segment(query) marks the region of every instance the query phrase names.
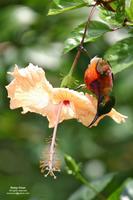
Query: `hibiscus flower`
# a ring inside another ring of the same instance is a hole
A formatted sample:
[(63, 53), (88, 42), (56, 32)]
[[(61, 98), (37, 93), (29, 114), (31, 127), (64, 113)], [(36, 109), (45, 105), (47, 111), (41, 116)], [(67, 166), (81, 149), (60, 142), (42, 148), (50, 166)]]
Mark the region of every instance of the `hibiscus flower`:
[[(49, 150), (49, 157), (47, 162), (43, 161), (41, 163), (41, 167), (42, 171), (48, 170), (48, 174), (52, 175), (55, 179), (54, 171), (58, 171), (59, 167), (56, 166), (55, 157), (55, 145), (56, 135), (58, 124), (64, 120), (72, 119), (72, 118), (76, 119), (84, 125), (87, 126), (92, 122), (97, 111), (97, 99), (91, 95), (76, 91), (66, 88), (53, 88), (53, 87), (46, 78), (44, 70), (41, 68), (30, 63), (26, 68), (19, 69), (16, 64), (14, 71), (9, 73), (14, 78), (11, 82), (6, 88), (8, 92), (8, 96), (10, 99), (10, 108), (13, 109), (21, 107), (23, 109), (22, 113), (33, 112), (46, 116), (49, 122), (49, 127), (54, 127), (52, 139), (51, 144)], [(127, 117), (119, 113), (113, 108), (109, 113), (100, 117), (93, 126), (96, 126), (103, 117), (108, 116), (118, 123), (124, 122)]]

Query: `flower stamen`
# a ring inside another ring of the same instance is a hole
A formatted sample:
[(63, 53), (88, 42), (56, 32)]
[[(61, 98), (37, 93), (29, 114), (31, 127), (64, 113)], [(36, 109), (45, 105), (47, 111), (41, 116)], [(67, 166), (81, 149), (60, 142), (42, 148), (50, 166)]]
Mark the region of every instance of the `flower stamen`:
[(56, 120), (55, 125), (52, 136), (52, 140), (50, 146), (48, 155), (48, 159), (43, 161), (40, 161), (40, 165), (41, 171), (43, 174), (46, 169), (48, 171), (45, 175), (46, 178), (48, 175), (55, 177), (53, 178), (56, 179), (56, 177), (54, 173), (54, 172), (58, 171), (59, 173), (60, 169), (60, 161), (58, 160), (56, 160), (56, 135), (59, 122), (60, 118), (61, 111), (62, 109), (63, 103), (62, 101), (59, 105), (59, 107), (57, 112), (57, 116)]

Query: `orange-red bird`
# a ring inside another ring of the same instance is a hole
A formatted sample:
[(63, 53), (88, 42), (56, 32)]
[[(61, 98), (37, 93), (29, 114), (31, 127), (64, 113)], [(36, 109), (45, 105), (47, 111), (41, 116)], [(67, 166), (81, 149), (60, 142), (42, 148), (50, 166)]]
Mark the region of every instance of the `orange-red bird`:
[(97, 112), (95, 117), (92, 122), (89, 126), (90, 127), (98, 118), (100, 116), (107, 113), (111, 110), (115, 103), (114, 97), (111, 97), (110, 94), (112, 92), (113, 84), (113, 76), (111, 68), (109, 63), (105, 60), (101, 58), (95, 57), (90, 61), (90, 63), (87, 69), (86, 69), (84, 77), (84, 81), (86, 85), (87, 88), (94, 94), (95, 94), (98, 100), (97, 108)]

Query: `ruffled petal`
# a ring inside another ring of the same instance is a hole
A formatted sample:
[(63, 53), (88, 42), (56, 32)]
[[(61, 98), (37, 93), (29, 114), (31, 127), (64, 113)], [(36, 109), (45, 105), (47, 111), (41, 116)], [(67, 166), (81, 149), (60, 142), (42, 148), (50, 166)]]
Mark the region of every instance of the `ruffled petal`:
[(18, 69), (18, 67), (16, 64), (14, 71), (10, 73), (14, 78), (11, 83), (7, 86), (6, 87), (8, 92), (8, 96), (10, 99), (10, 108), (13, 109), (21, 107), (23, 108), (23, 113), (25, 113), (29, 111), (39, 113), (44, 115), (45, 117), (46, 113), (45, 110), (49, 106), (49, 101), (51, 97), (53, 88), (51, 84), (46, 80), (45, 73), (42, 69), (37, 66), (32, 65), (34, 64), (29, 64), (26, 68)]

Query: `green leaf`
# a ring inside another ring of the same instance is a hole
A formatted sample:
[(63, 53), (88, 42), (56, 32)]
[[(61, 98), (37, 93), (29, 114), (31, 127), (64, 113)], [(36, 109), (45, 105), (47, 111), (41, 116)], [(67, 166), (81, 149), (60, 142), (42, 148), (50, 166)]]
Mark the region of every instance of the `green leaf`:
[(125, 9), (127, 17), (129, 20), (133, 21), (133, 0), (126, 0), (125, 3)]
[[(79, 188), (76, 192), (72, 194), (68, 200), (90, 200), (94, 199), (97, 195), (94, 191), (85, 186), (83, 186)], [(91, 183), (96, 189), (100, 194), (101, 190), (102, 192), (104, 188), (113, 180), (114, 174), (110, 174), (110, 175), (105, 176), (98, 180), (91, 182)], [(99, 199), (98, 197), (97, 199)]]
[(133, 44), (132, 46), (133, 42), (133, 37), (129, 37), (129, 38), (124, 39), (118, 42), (114, 45), (105, 53), (104, 58), (109, 61), (112, 67), (113, 73), (115, 74), (129, 67), (133, 66)]
[(89, 5), (92, 5), (93, 3), (93, 6), (95, 2), (93, 1), (95, 0), (82, 0)]
[(115, 11), (115, 12), (110, 11), (105, 8), (101, 7), (100, 8), (100, 18), (109, 24), (109, 25), (114, 26), (123, 26), (123, 25), (125, 18), (125, 0), (118, 0), (113, 2), (113, 7)]
[(125, 199), (123, 198), (126, 197), (126, 199), (133, 199), (133, 179), (129, 179), (126, 183), (121, 194), (121, 199)]
[[(133, 173), (132, 170), (128, 170), (130, 171), (127, 171), (119, 173), (113, 173), (106, 175), (101, 178), (94, 181), (90, 182), (91, 186), (92, 184), (94, 189), (95, 187), (97, 191), (97, 193), (89, 187), (85, 186), (80, 187), (77, 191), (70, 196), (69, 200), (91, 200), (106, 199), (110, 197), (111, 198), (111, 196), (116, 190), (117, 194), (116, 195), (124, 195), (125, 193), (125, 191), (129, 190), (130, 192), (130, 196), (133, 191), (133, 190), (129, 189), (130, 188), (133, 187), (133, 181), (131, 182), (130, 183), (130, 187), (129, 187), (129, 183), (128, 185), (128, 189), (126, 189), (127, 187), (127, 185), (124, 184), (123, 183), (127, 183), (127, 181), (125, 182), (126, 178), (128, 177), (132, 177)], [(110, 200), (117, 200), (121, 198), (119, 198), (115, 199), (114, 197), (114, 199), (107, 199)], [(121, 186), (121, 190), (122, 189), (120, 192), (119, 190)], [(124, 187), (122, 186), (124, 185)], [(117, 193), (119, 192), (119, 194)]]
[[(99, 21), (91, 21), (90, 25), (88, 27), (88, 32), (85, 38), (85, 43), (94, 41), (100, 37), (104, 35), (103, 34), (109, 31), (111, 31), (110, 27), (104, 23)], [(64, 53), (66, 53), (73, 49), (74, 48), (78, 46), (79, 46), (80, 42), (81, 42), (84, 31), (85, 26), (86, 22), (85, 22), (81, 24), (72, 31), (69, 37), (65, 42)]]
[(128, 199), (133, 199), (133, 179), (129, 178), (131, 179), (128, 179), (116, 190), (111, 195), (107, 200), (112, 200), (125, 199), (123, 198)]
[(88, 6), (88, 3), (83, 0), (54, 0), (51, 4), (48, 14), (49, 15), (54, 15), (58, 14), (71, 10), (79, 8), (86, 6)]
[(116, 191), (115, 189), (115, 193), (114, 191), (109, 198), (106, 200), (116, 200), (120, 199), (120, 195), (122, 190), (122, 187), (119, 187)]

